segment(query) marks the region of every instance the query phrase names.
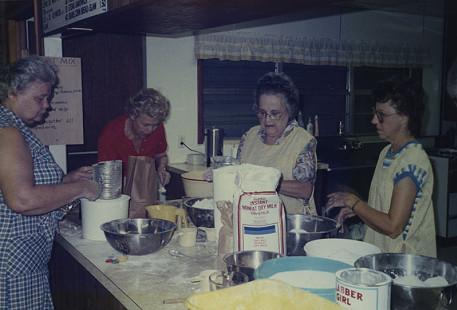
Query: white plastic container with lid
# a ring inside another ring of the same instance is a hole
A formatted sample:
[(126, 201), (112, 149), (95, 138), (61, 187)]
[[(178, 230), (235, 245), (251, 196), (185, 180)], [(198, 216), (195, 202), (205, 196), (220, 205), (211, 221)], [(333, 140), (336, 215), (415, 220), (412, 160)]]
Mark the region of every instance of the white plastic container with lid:
[(106, 240), (104, 233), (100, 227), (103, 223), (114, 220), (128, 217), (129, 204), (130, 196), (126, 195), (122, 195), (120, 198), (107, 200), (98, 199), (94, 201), (90, 201), (84, 198), (81, 199), (82, 234), (84, 239), (97, 240), (101, 241)]
[(306, 256), (318, 257), (336, 260), (349, 264), (353, 266), (356, 260), (361, 257), (367, 255), (381, 253), (381, 250), (376, 246), (370, 243), (356, 240), (340, 238), (328, 238), (326, 239), (321, 239), (313, 240), (305, 244), (304, 249)]

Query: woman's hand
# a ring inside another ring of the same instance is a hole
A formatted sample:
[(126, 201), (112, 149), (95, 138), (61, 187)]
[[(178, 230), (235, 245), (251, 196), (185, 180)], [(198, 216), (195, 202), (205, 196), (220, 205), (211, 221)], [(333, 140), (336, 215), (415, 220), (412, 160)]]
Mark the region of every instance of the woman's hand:
[(327, 196), (328, 200), (326, 205), (325, 212), (327, 212), (333, 208), (336, 207), (346, 207), (350, 208), (357, 200), (361, 200), (358, 197), (352, 194), (344, 192), (335, 192), (328, 195)]
[(213, 181), (213, 169), (212, 167), (208, 167), (203, 173), (203, 177), (206, 181), (211, 182)]
[(83, 191), (82, 196), (83, 197), (91, 201), (92, 201), (96, 200), (99, 196), (101, 192), (101, 188), (99, 184), (95, 181), (83, 178), (81, 178), (75, 182), (82, 183), (84, 187)]
[(327, 212), (336, 207), (340, 207), (341, 209), (337, 217), (337, 221), (341, 226), (340, 232), (344, 232), (343, 224), (346, 219), (352, 217), (356, 215), (351, 208), (359, 199), (358, 197), (352, 194), (343, 192), (335, 192), (327, 195), (328, 200), (324, 212)]
[(167, 185), (170, 181), (171, 176), (169, 172), (167, 171), (163, 165), (160, 165), (157, 170), (157, 174), (159, 179), (159, 181), (162, 185), (163, 186)]
[(83, 179), (91, 180), (93, 176), (93, 167), (89, 166), (83, 166), (78, 169), (74, 170), (67, 174), (63, 177), (62, 182), (65, 183), (74, 182)]

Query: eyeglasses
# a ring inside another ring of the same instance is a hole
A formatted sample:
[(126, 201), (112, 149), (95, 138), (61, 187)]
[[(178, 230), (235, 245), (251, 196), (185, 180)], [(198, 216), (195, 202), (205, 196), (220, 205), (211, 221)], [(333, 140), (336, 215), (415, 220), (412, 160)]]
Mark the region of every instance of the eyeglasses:
[(261, 119), (266, 119), (268, 115), (269, 116), (271, 120), (275, 120), (275, 121), (280, 119), (287, 110), (285, 110), (281, 113), (274, 111), (269, 114), (263, 110), (259, 110), (257, 113), (257, 116)]
[(383, 123), (384, 119), (385, 118), (389, 116), (395, 115), (399, 113), (385, 114), (383, 112), (379, 111), (374, 107), (372, 107), (373, 113), (377, 118), (380, 123)]

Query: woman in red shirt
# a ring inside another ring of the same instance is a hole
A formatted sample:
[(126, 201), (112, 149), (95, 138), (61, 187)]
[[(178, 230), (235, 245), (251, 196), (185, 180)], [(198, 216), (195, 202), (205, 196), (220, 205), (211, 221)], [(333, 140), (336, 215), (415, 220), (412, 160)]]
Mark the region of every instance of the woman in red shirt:
[(163, 186), (169, 183), (170, 179), (170, 175), (166, 168), (168, 163), (167, 150), (167, 144), (163, 122), (169, 114), (170, 104), (167, 98), (158, 91), (151, 88), (145, 88), (140, 90), (137, 94), (130, 99), (125, 108), (127, 114), (110, 121), (103, 130), (98, 140), (98, 161), (122, 160), (124, 176), (126, 176), (128, 160), (129, 156), (146, 156), (155, 159), (159, 181)]

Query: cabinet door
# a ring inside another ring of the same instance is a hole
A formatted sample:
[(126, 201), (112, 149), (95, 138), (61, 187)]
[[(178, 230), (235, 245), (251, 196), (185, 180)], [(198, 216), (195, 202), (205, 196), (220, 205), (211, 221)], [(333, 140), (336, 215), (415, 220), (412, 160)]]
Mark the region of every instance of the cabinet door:
[(81, 59), (84, 124), (84, 145), (71, 145), (67, 147), (69, 154), (80, 153), (68, 158), (69, 167), (72, 161), (80, 164), (92, 164), (96, 154), (92, 153), (97, 151), (97, 138), (108, 121), (124, 113), (124, 107), (129, 98), (141, 89), (144, 85), (144, 36), (97, 33), (63, 38), (63, 57), (80, 57)]
[(448, 238), (448, 216), (449, 212), (448, 207), (448, 180), (449, 162), (448, 158), (435, 156), (430, 156), (430, 160), (432, 164), (434, 176), (434, 186), (433, 197), (434, 210), (436, 229), (436, 234), (441, 237)]
[(182, 175), (175, 172), (170, 171), (171, 177), (170, 182), (167, 186), (167, 200), (181, 199), (185, 194), (182, 180), (181, 176)]

